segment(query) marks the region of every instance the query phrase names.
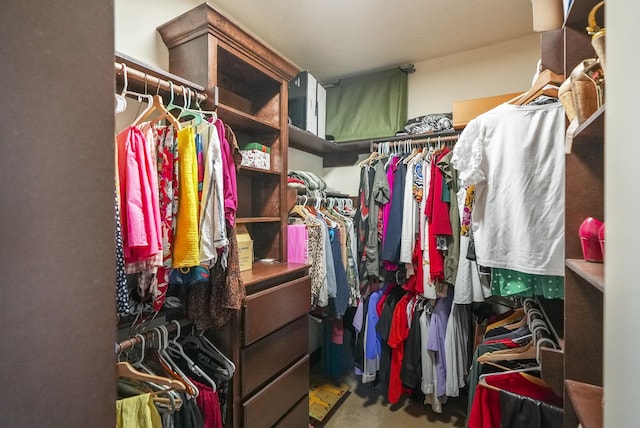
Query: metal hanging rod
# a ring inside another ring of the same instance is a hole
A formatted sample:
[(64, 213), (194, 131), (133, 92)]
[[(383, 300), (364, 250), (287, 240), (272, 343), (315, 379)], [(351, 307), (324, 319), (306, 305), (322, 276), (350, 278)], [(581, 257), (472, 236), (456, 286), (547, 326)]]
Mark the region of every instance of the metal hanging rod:
[[(115, 347), (115, 353), (118, 354), (125, 351), (132, 349), (138, 344), (142, 343), (144, 338), (145, 343), (149, 343), (158, 338), (158, 332), (154, 329), (150, 330), (124, 340), (120, 342), (116, 342)], [(173, 333), (178, 328), (174, 322), (169, 322), (163, 325), (167, 328), (169, 333)], [(188, 320), (179, 320), (181, 329), (188, 325), (192, 324), (192, 321)]]
[[(198, 101), (203, 102), (207, 100), (208, 98), (207, 94), (201, 93), (187, 86), (173, 84), (172, 82), (142, 72), (132, 68), (130, 66), (126, 66), (127, 78), (139, 81), (139, 82), (148, 84), (150, 88), (158, 88), (168, 91), (174, 90), (172, 91), (177, 95), (189, 95), (197, 97)], [(114, 64), (116, 73), (121, 74), (125, 72), (125, 65), (115, 62)]]
[(455, 142), (459, 139), (459, 134), (451, 135), (443, 135), (433, 134), (432, 136), (428, 136), (415, 139), (406, 138), (402, 139), (398, 139), (391, 141), (372, 141), (370, 149), (371, 152), (375, 151), (382, 145), (384, 145), (392, 148), (399, 147), (403, 147), (407, 145), (413, 146), (417, 145), (442, 143)]
[(145, 64), (136, 59), (122, 53), (116, 51), (114, 62), (114, 66), (116, 75), (123, 75), (126, 68), (128, 83), (137, 82), (136, 90), (143, 90), (148, 91), (155, 90), (156, 94), (159, 90), (163, 90), (165, 96), (173, 91), (174, 95), (191, 97), (195, 103), (195, 101), (202, 104), (203, 107), (212, 110), (218, 106), (218, 87), (205, 88), (195, 83), (181, 77)]

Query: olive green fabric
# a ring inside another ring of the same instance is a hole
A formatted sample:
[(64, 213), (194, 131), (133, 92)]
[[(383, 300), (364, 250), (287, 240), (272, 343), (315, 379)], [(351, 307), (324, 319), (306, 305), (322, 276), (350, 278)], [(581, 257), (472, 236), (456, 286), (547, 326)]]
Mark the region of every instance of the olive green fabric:
[(326, 134), (334, 136), (336, 142), (340, 142), (392, 136), (405, 126), (407, 118), (408, 78), (407, 74), (396, 68), (341, 80), (338, 86), (327, 89), (326, 106), (327, 113), (326, 126)]

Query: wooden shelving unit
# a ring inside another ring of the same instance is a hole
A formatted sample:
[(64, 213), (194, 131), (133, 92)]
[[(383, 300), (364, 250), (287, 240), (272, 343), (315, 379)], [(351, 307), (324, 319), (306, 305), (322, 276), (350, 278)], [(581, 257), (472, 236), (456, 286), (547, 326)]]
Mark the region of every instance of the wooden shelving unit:
[[(566, 157), (565, 186), (565, 255), (564, 344), (563, 348), (564, 366), (565, 427), (574, 427), (581, 423), (585, 427), (602, 427), (603, 348), (603, 303), (605, 289), (604, 264), (584, 261), (578, 233), (580, 225), (588, 216), (604, 221), (604, 140), (605, 106), (597, 111), (574, 132), (572, 151)], [(589, 11), (597, 4), (598, 0), (574, 0), (563, 29), (564, 41), (565, 75), (569, 75), (575, 66), (584, 59), (595, 57), (590, 41), (590, 37), (585, 30)]]
[(311, 288), (307, 265), (287, 263), (287, 219), (290, 193), (287, 186), (287, 156), (289, 144), (288, 107), (288, 82), (300, 70), (209, 4), (205, 3), (157, 28), (169, 51), (170, 71), (192, 80), (205, 88), (218, 87), (218, 117), (232, 128), (240, 146), (245, 143), (258, 142), (270, 148), (270, 170), (242, 166), (237, 173), (238, 206), (236, 216), (236, 223), (247, 227), (253, 241), (254, 261), (251, 269), (240, 273), (247, 293), (246, 304), (224, 327), (207, 332), (236, 366), (232, 388), (228, 398), (226, 426), (233, 428), (276, 425), (282, 423), (288, 426), (308, 426), (308, 414), (299, 403), (306, 403), (309, 384), (308, 329), (307, 314), (310, 308)]

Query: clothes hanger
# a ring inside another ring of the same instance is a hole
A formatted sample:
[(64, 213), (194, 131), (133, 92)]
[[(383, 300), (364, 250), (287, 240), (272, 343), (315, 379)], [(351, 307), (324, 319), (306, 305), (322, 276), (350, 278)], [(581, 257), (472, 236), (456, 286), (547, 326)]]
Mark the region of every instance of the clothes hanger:
[(557, 97), (557, 89), (548, 88), (549, 85), (554, 86), (557, 88), (564, 82), (564, 75), (557, 74), (549, 69), (546, 69), (541, 71), (532, 86), (530, 90), (515, 98), (509, 101), (509, 104), (522, 106), (531, 102), (541, 95), (546, 94), (545, 91), (551, 93), (555, 92), (555, 97)]
[(289, 212), (289, 215), (297, 215), (303, 219), (308, 219), (309, 215), (309, 213), (304, 206), (298, 203), (296, 203)]
[[(186, 388), (186, 394), (191, 397), (195, 398), (198, 394), (197, 388), (186, 378), (175, 372), (171, 366), (159, 356), (158, 352), (152, 352), (148, 357), (154, 360), (154, 361), (165, 373), (169, 377), (184, 383)], [(132, 365), (148, 373), (153, 374), (153, 371), (146, 367), (143, 363), (145, 356), (145, 341), (144, 336), (139, 334), (141, 341), (142, 345), (141, 355), (138, 361)], [(162, 347), (161, 343), (162, 337), (159, 330), (155, 329), (154, 330), (158, 336), (159, 343), (159, 347)], [(179, 399), (181, 397), (175, 397)]]
[[(155, 112), (160, 114), (153, 119), (156, 122), (165, 119), (177, 130), (181, 130), (181, 124), (169, 111), (165, 106), (162, 97), (158, 94), (152, 96), (146, 109), (140, 113), (133, 123), (135, 125), (139, 125), (144, 122), (149, 120), (149, 119)], [(173, 84), (169, 81), (171, 89), (171, 103), (173, 100)]]
[(215, 393), (217, 390), (216, 382), (197, 365), (184, 351), (181, 345), (177, 342), (176, 338), (180, 336), (181, 330), (178, 322), (177, 324), (176, 337), (171, 340), (168, 339), (169, 335), (166, 326), (160, 326), (161, 331), (164, 333), (167, 340), (167, 351), (171, 354), (182, 359), (187, 365), (187, 366), (192, 372), (200, 377), (210, 384)]
[(184, 337), (180, 338), (180, 342), (184, 345), (192, 345), (200, 352), (212, 359), (220, 363), (226, 371), (226, 373), (222, 373), (229, 381), (235, 372), (236, 368), (232, 361), (225, 356), (202, 332), (196, 335), (192, 328), (191, 334)]
[[(143, 100), (146, 100), (147, 106), (143, 112), (144, 113), (150, 106), (153, 102), (152, 96), (150, 94), (146, 93), (143, 94), (129, 90), (128, 85), (128, 79), (125, 79), (122, 93), (121, 94), (122, 97), (126, 97), (128, 95), (136, 98), (139, 103), (141, 104)], [(123, 72), (126, 77), (128, 71), (126, 64), (122, 63)], [(145, 82), (146, 84), (146, 79)]]
[(149, 120), (154, 113), (161, 113), (152, 119), (155, 122), (165, 119), (177, 130), (181, 130), (181, 125), (179, 121), (167, 110), (163, 103), (162, 97), (159, 95), (154, 95), (147, 109), (145, 109), (133, 123), (135, 125), (139, 125), (144, 122)]
[(123, 91), (119, 94), (115, 93), (115, 114), (117, 114), (125, 111), (127, 107), (127, 103), (125, 95), (128, 85), (128, 77), (127, 73), (126, 64), (122, 63), (123, 69)]
[(178, 121), (194, 120), (192, 126), (197, 126), (201, 124), (203, 120), (203, 116), (199, 112), (195, 110), (190, 108), (191, 102), (191, 95), (192, 93), (190, 88), (183, 86), (181, 86), (183, 93), (183, 106), (179, 108), (181, 110), (177, 117)]
[(159, 342), (158, 349), (156, 349), (156, 356), (166, 365), (181, 378), (183, 379), (183, 383), (189, 386), (190, 391), (196, 395), (190, 394), (195, 397), (199, 396), (199, 391), (197, 387), (191, 381), (177, 364), (173, 361), (171, 357), (166, 350), (167, 346), (167, 340), (164, 335), (164, 333), (158, 326), (154, 330), (158, 336)]
[(164, 377), (141, 372), (137, 370), (128, 362), (118, 362), (116, 365), (116, 370), (117, 376), (130, 379), (137, 380), (158, 385), (165, 386), (172, 390), (183, 392), (186, 390), (186, 386), (180, 381)]

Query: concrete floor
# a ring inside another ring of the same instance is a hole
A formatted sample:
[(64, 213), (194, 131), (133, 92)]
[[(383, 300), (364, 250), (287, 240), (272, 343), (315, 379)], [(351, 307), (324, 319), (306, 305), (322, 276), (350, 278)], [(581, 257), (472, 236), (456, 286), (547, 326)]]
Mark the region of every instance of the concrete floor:
[(387, 385), (370, 386), (362, 384), (359, 378), (352, 374), (346, 374), (339, 381), (350, 385), (351, 389), (347, 396), (340, 401), (323, 422), (313, 426), (324, 428), (396, 428), (431, 427), (435, 428), (450, 427), (465, 427), (466, 419), (465, 415), (467, 402), (467, 397), (450, 398), (448, 402), (443, 406), (443, 411), (440, 415), (433, 412), (430, 405), (425, 405), (421, 402), (404, 395), (398, 404), (390, 405), (387, 400)]

